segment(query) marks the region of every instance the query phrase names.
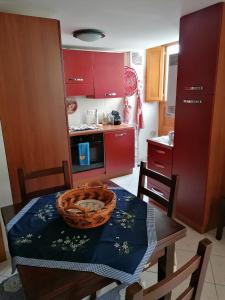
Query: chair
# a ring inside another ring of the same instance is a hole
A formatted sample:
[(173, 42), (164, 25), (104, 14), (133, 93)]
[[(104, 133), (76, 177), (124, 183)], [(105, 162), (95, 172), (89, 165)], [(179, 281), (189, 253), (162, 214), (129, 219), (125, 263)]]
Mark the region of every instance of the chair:
[(183, 266), (175, 272), (164, 279), (148, 288), (144, 289), (137, 283), (133, 284), (127, 288), (126, 293), (126, 300), (155, 300), (159, 299), (163, 297), (169, 293), (181, 283), (191, 275), (190, 283), (188, 287), (176, 300), (191, 300), (189, 299), (199, 300), (200, 298), (206, 273), (211, 251), (212, 247), (212, 242), (206, 238), (199, 242), (199, 243), (196, 255)]
[[(143, 200), (144, 195), (147, 196), (155, 201), (157, 205), (164, 209), (169, 217), (173, 217), (173, 206), (175, 194), (176, 187), (177, 177), (178, 176), (174, 175), (170, 178), (158, 173), (151, 170), (146, 167), (146, 162), (141, 161), (140, 168), (138, 188), (137, 197)], [(162, 195), (156, 192), (145, 187), (145, 182), (146, 177), (151, 178), (166, 186), (170, 188), (169, 199), (167, 199)], [(163, 251), (160, 252), (156, 253), (155, 252), (153, 257), (151, 258), (151, 262), (145, 266), (144, 271), (148, 269), (154, 265), (158, 263), (158, 281), (161, 281), (165, 276), (164, 270), (161, 270), (161, 265), (160, 261), (163, 261), (165, 259), (166, 253)], [(165, 251), (172, 251), (174, 254), (174, 258), (173, 267), (175, 271), (177, 267), (177, 261), (175, 251), (175, 247), (171, 245), (171, 249)]]
[(219, 207), (218, 218), (217, 229), (216, 238), (217, 240), (221, 240), (222, 238), (223, 232), (223, 228), (225, 224), (225, 198), (224, 196), (221, 200), (221, 203)]
[[(147, 196), (152, 199), (158, 204), (166, 210), (168, 216), (172, 218), (173, 212), (173, 205), (174, 201), (177, 178), (177, 176), (173, 174), (171, 178), (170, 178), (158, 173), (151, 170), (146, 167), (146, 162), (141, 161), (140, 168), (139, 179), (137, 197), (141, 199), (143, 199), (143, 195)], [(164, 196), (145, 187), (145, 178), (151, 178), (170, 188), (169, 199), (166, 199)]]
[[(68, 163), (67, 161), (62, 161), (62, 166), (41, 170), (34, 171), (29, 173), (25, 173), (23, 169), (20, 168), (17, 170), (19, 183), (20, 190), (22, 202), (27, 202), (31, 199), (37, 197), (48, 194), (64, 190), (69, 189), (71, 188)], [(64, 178), (64, 184), (62, 185), (51, 187), (36, 191), (28, 192), (27, 193), (26, 182), (30, 180), (35, 179), (42, 177), (47, 177), (52, 175), (56, 175), (57, 174), (63, 174)]]

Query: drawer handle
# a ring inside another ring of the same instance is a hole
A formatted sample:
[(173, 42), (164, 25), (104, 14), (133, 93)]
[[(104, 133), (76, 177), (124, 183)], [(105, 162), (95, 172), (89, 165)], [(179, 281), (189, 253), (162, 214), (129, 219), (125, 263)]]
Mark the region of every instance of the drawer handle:
[(154, 162), (154, 165), (159, 168), (164, 169), (166, 168), (164, 165)]
[(110, 93), (105, 93), (105, 96), (116, 96), (118, 94), (114, 92), (108, 92)]
[(166, 152), (162, 150), (154, 149), (155, 151), (156, 152), (160, 154), (166, 154)]
[(78, 82), (82, 82), (85, 80), (82, 78), (70, 78), (67, 80), (72, 81)]
[(163, 193), (159, 190), (155, 188), (152, 187), (150, 191), (151, 191), (158, 194), (159, 195), (164, 197), (164, 193)]
[(115, 137), (121, 137), (127, 135), (127, 133), (122, 133), (118, 134), (115, 134)]

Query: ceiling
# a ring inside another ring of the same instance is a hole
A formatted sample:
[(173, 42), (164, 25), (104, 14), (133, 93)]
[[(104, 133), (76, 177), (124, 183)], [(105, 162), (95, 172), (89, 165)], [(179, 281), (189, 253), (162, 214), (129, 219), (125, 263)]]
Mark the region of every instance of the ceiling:
[[(144, 49), (178, 40), (179, 34), (179, 20), (181, 16), (219, 2), (218, 0), (63, 0), (0, 0), (0, 11), (29, 15), (53, 18), (60, 20), (61, 25), (62, 45), (74, 48), (91, 49), (123, 51)], [(72, 37), (72, 32), (76, 29), (90, 28), (99, 29), (105, 32), (106, 38), (93, 42), (83, 42)]]

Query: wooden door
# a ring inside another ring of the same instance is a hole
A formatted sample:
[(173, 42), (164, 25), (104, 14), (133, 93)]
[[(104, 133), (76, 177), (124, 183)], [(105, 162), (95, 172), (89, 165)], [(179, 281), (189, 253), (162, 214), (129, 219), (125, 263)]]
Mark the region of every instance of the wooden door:
[(197, 92), (207, 94), (212, 94), (215, 90), (215, 83), (217, 67), (220, 36), (220, 31), (222, 19), (223, 3), (220, 3), (213, 6), (185, 16), (181, 18), (180, 27), (180, 48), (178, 66), (178, 93), (183, 93), (186, 91), (193, 93)]
[(94, 95), (93, 78), (93, 52), (87, 51), (82, 51), (63, 49), (64, 74), (65, 85), (66, 89), (66, 96), (87, 95)]
[(173, 158), (173, 165), (172, 174), (175, 174), (179, 176), (179, 180), (176, 203), (176, 216), (202, 232), (203, 226), (206, 193), (208, 170), (209, 149), (211, 130), (211, 120), (212, 114), (213, 96), (187, 95), (183, 94), (177, 96), (175, 126), (175, 132)]
[(95, 52), (94, 55), (94, 98), (111, 98), (124, 97), (125, 93), (124, 88), (124, 53), (113, 53), (99, 52)]
[[(49, 19), (3, 13), (0, 13), (0, 26), (1, 30), (0, 43), (0, 117), (1, 121), (12, 192), (14, 202), (20, 202), (20, 197), (17, 173), (17, 169), (22, 168), (27, 172), (61, 165), (62, 160), (69, 160), (68, 137), (68, 132), (65, 106), (61, 52), (60, 29), (58, 21)], [(45, 179), (32, 182), (28, 189), (36, 188), (40, 189), (50, 185), (60, 183), (61, 179), (53, 177), (48, 180)]]
[(134, 165), (134, 129), (129, 129), (125, 130), (120, 130), (113, 132), (108, 132), (104, 134), (105, 157), (106, 174), (114, 174), (124, 172), (124, 173), (129, 170), (133, 169)]

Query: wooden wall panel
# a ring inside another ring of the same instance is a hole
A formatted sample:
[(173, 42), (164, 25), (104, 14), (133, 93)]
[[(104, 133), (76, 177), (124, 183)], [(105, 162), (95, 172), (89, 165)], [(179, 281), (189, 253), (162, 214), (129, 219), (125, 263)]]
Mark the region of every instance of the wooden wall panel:
[[(69, 160), (67, 123), (64, 96), (61, 50), (59, 22), (55, 20), (10, 14), (0, 13), (0, 26), (1, 30), (0, 43), (0, 115), (8, 165), (13, 198), (15, 203), (20, 201), (19, 189), (17, 178), (17, 168), (21, 167), (29, 171), (61, 165), (61, 160)], [(34, 182), (32, 187), (41, 188), (44, 183), (43, 181)], [(58, 183), (59, 179), (53, 178), (50, 183)], [(47, 186), (50, 182), (45, 181)]]

